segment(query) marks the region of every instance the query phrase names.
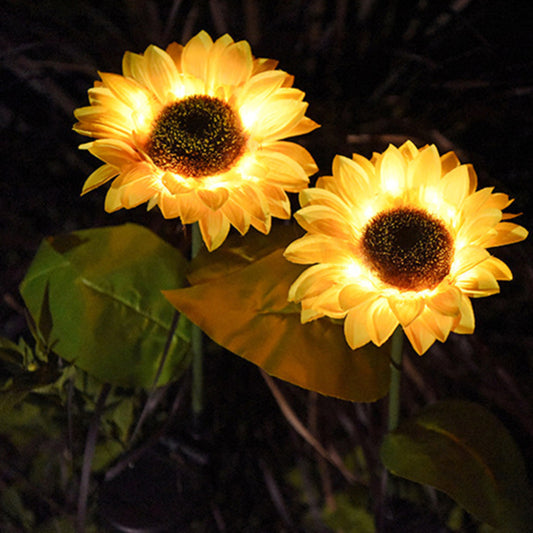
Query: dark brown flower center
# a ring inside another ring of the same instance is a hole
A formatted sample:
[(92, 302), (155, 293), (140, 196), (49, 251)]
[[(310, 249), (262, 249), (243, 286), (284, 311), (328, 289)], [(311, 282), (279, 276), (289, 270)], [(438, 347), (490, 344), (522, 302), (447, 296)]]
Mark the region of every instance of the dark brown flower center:
[(453, 257), (453, 239), (446, 227), (441, 221), (421, 209), (402, 207), (382, 212), (372, 218), (363, 231), (362, 242), (362, 252), (369, 266), (383, 282), (400, 289), (417, 291), (436, 287), (449, 273)]
[(247, 139), (239, 116), (230, 105), (220, 99), (204, 95), (194, 95), (175, 102), (167, 106), (155, 121), (146, 150), (157, 167), (183, 176), (196, 178), (223, 173), (229, 170), (244, 153)]

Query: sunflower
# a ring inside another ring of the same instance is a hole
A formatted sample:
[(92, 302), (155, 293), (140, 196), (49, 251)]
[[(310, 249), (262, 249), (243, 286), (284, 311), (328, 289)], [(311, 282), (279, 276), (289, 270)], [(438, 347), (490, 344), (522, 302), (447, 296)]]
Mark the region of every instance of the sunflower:
[(462, 164), (452, 151), (441, 156), (434, 145), (418, 148), (409, 140), (398, 148), (391, 145), (381, 154), (375, 153), (370, 160), (354, 153), (352, 159), (337, 155), (333, 162), (333, 176), (320, 177), (315, 188), (300, 192), (301, 209), (294, 215), (307, 234), (290, 244), (285, 253), (286, 258), (295, 263), (311, 264), (290, 287), (289, 300), (301, 303), (301, 319), (304, 323), (324, 316), (344, 320), (345, 337), (351, 348), (356, 349), (371, 341), (380, 347), (400, 324), (418, 355), (422, 354), (437, 340), (445, 342), (450, 332), (469, 334), (474, 331), (474, 315), (470, 298), (489, 296), (499, 292), (498, 280), (510, 280), (513, 276), (506, 264), (488, 252), (487, 248), (518, 242), (526, 238), (527, 230), (506, 220), (517, 216), (501, 212), (512, 202), (506, 194), (493, 192), (493, 188), (477, 189), (477, 177), (471, 165)]
[(242, 235), (252, 226), (263, 233), (269, 233), (272, 216), (284, 219), (290, 218), (290, 204), (286, 192), (299, 192), (308, 186), (308, 177), (317, 170), (314, 160), (302, 146), (282, 139), (313, 131), (319, 125), (305, 116), (307, 105), (302, 91), (292, 87), (293, 77), (278, 68), (275, 60), (253, 57), (247, 41), (236, 42), (227, 34), (215, 41), (203, 30), (183, 46), (173, 42), (164, 50), (152, 45), (142, 54), (126, 52), (123, 59), (123, 74), (100, 73), (101, 79), (89, 91), (89, 106), (77, 109), (75, 131), (97, 140), (80, 145), (104, 162), (84, 183), (82, 195), (112, 180), (106, 196), (105, 209), (110, 212), (148, 202), (148, 209), (158, 205), (165, 218), (180, 218), (184, 224), (198, 222), (205, 243), (210, 250), (217, 248), (225, 239), (232, 224)]

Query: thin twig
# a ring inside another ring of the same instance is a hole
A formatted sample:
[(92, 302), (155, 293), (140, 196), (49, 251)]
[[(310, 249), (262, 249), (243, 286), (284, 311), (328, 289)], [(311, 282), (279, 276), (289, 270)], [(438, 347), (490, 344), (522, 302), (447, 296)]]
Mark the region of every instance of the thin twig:
[(153, 401), (159, 379), (168, 356), (174, 335), (178, 324), (179, 316), (179, 312), (175, 310), (161, 359), (147, 399), (145, 403), (129, 442), (132, 444), (140, 431), (145, 419), (154, 408)]
[(296, 432), (313, 447), (316, 452), (338, 469), (348, 482), (353, 483), (357, 480), (355, 477), (338, 458), (338, 456), (330, 454), (314, 436), (309, 431), (303, 424), (288, 404), (280, 390), (277, 386), (272, 378), (265, 372), (261, 369), (261, 373), (286, 419)]
[(86, 520), (89, 485), (92, 461), (94, 456), (99, 426), (100, 418), (104, 408), (106, 399), (111, 389), (111, 385), (105, 382), (102, 386), (88, 431), (84, 453), (78, 502), (77, 525), (76, 529), (77, 533), (84, 533)]

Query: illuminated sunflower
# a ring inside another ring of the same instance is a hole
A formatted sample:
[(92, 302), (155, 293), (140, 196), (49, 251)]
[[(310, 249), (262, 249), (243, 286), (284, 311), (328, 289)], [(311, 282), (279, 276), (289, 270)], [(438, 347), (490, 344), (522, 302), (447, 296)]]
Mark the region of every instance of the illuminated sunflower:
[(333, 176), (320, 177), (315, 188), (302, 191), (299, 196), (302, 207), (294, 216), (308, 233), (288, 246), (285, 255), (292, 263), (315, 264), (305, 270), (290, 288), (289, 299), (302, 304), (302, 323), (324, 316), (344, 320), (345, 337), (353, 350), (371, 341), (379, 346), (389, 338), (397, 326), (401, 325), (417, 353), (422, 354), (437, 340), (444, 342), (451, 331), (468, 335), (474, 331), (474, 316), (470, 298), (488, 296), (499, 291), (498, 280), (512, 280), (511, 270), (501, 261), (488, 253), (487, 248), (518, 242), (526, 238), (527, 232), (522, 226), (506, 221), (516, 215), (501, 213), (512, 202), (506, 194), (493, 193), (493, 188), (477, 189), (477, 176), (470, 165), (461, 165), (453, 151), (441, 156), (434, 145), (418, 149), (409, 141), (399, 147), (389, 146), (383, 154), (374, 154), (371, 161), (355, 153), (352, 160), (337, 155), (333, 163)]
[(158, 205), (165, 218), (180, 217), (183, 223), (199, 222), (204, 241), (210, 250), (217, 248), (225, 239), (232, 224), (242, 235), (252, 226), (264, 233), (269, 233), (272, 216), (286, 219), (290, 217), (290, 206), (286, 192), (299, 192), (308, 186), (308, 176), (317, 171), (314, 160), (306, 150), (295, 143), (281, 140), (314, 130), (318, 125), (305, 115), (307, 107), (303, 92), (292, 87), (293, 77), (276, 68), (277, 61), (253, 57), (247, 41), (235, 42), (226, 34), (214, 42), (206, 32), (200, 32), (184, 46), (173, 43), (163, 50), (151, 44), (142, 55), (126, 52), (123, 59), (123, 75), (100, 73), (101, 79), (88, 91), (90, 106), (77, 109), (75, 131), (97, 139), (81, 146), (106, 163), (89, 176), (83, 187), (82, 195), (113, 179), (105, 200), (105, 210), (110, 212), (148, 202), (148, 209)]

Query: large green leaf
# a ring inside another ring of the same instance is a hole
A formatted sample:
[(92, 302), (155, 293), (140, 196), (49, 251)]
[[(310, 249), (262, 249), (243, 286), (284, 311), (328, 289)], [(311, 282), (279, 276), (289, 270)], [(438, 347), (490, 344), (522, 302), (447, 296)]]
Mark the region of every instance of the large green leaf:
[(302, 387), (328, 395), (355, 401), (373, 401), (387, 394), (389, 381), (388, 351), (371, 346), (352, 351), (345, 341), (342, 326), (327, 319), (321, 319), (304, 325), (300, 324), (299, 307), (287, 301), (288, 288), (304, 267), (287, 262), (282, 254), (288, 236), (277, 235), (264, 252), (259, 247), (241, 245), (237, 250), (228, 246), (212, 253), (210, 262), (202, 258), (195, 264), (200, 265), (188, 278), (195, 283), (192, 287), (164, 292), (169, 301), (216, 342), (229, 350), (261, 367), (268, 373)]
[[(162, 295), (160, 290), (184, 286), (187, 263), (178, 251), (145, 228), (131, 223), (120, 226), (86, 230), (44, 239), (21, 285), (21, 293), (39, 333), (54, 352), (101, 380), (117, 385), (149, 387), (153, 383), (170, 331), (174, 310)], [(185, 318), (181, 316), (158, 384), (163, 384), (178, 377), (188, 364), (189, 326)]]
[(417, 416), (401, 424), (399, 428), (387, 436), (381, 448), (381, 458), (388, 470), (397, 475), (422, 484), (430, 485), (445, 492), (470, 513), (492, 526), (510, 533), (525, 533), (530, 531), (533, 523), (533, 503), (531, 491), (528, 486), (525, 466), (521, 455), (509, 433), (499, 420), (478, 404), (462, 401), (443, 401), (431, 405)]

